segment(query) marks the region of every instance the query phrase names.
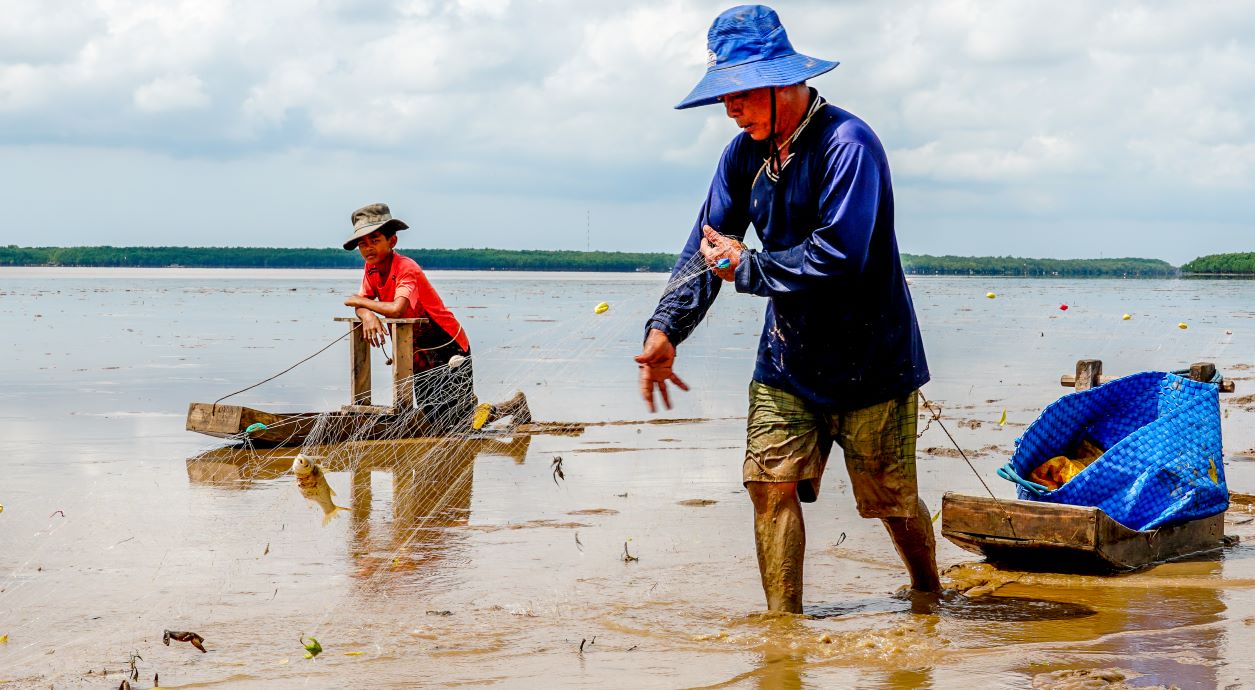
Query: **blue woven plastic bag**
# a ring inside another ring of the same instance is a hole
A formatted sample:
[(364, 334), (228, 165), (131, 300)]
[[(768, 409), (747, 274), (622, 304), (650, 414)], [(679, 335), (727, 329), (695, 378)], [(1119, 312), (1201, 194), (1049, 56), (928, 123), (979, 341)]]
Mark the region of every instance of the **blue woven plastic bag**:
[[(1193, 381), (1173, 373), (1143, 372), (1066, 396), (1049, 405), (1016, 442), (1016, 451), (998, 475), (1017, 483), (1019, 499), (1097, 507), (1129, 529), (1147, 530), (1170, 524), (1214, 515), (1227, 510), (1229, 498), (1224, 476), (1218, 384)], [(1051, 457), (1068, 454), (1085, 437), (1106, 449), (1103, 455), (1055, 491), (1023, 479)]]

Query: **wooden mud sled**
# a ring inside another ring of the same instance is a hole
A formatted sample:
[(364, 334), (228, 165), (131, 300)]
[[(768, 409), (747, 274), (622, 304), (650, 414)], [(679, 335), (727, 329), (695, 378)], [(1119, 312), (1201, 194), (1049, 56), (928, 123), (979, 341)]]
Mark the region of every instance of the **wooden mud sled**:
[[(374, 405), (372, 399), (370, 347), (356, 317), (335, 317), (335, 321), (348, 323), (350, 348), (350, 402), (334, 412), (270, 412), (238, 405), (192, 402), (189, 407), (186, 423), (187, 430), (221, 438), (244, 440), (259, 447), (300, 446), (314, 435), (319, 443), (337, 443), (349, 440), (403, 439), (434, 437), (421, 414), (415, 414), (412, 387), (415, 325), (425, 323), (428, 319), (381, 319), (389, 327), (393, 344), (392, 375), (392, 406)], [(512, 427), (511, 433), (543, 433), (577, 435), (583, 432), (583, 425), (531, 422)]]
[[(1095, 573), (1131, 571), (1157, 564), (1218, 551), (1223, 545), (1224, 513), (1146, 531), (1132, 530), (1115, 521), (1099, 508), (946, 493), (942, 503), (942, 535), (961, 548), (984, 556), (989, 562), (1016, 569), (1053, 572)], [(1077, 363), (1076, 374), (1061, 376), (1061, 385), (1084, 390), (1114, 379), (1102, 376), (1101, 360), (1082, 360)], [(1214, 364), (1198, 363), (1191, 367), (1190, 378), (1200, 381), (1212, 381), (1216, 371)], [(1221, 392), (1233, 392), (1234, 383), (1226, 380), (1221, 383)]]

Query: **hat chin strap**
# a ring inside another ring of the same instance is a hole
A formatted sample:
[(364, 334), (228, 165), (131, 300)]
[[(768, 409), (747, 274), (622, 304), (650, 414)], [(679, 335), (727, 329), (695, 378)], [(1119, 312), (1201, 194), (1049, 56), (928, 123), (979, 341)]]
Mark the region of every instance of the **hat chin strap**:
[(770, 89), (770, 128), (768, 140), (769, 144), (770, 163), (772, 170), (778, 172), (777, 168), (779, 156), (779, 148), (777, 144), (777, 87), (773, 86)]

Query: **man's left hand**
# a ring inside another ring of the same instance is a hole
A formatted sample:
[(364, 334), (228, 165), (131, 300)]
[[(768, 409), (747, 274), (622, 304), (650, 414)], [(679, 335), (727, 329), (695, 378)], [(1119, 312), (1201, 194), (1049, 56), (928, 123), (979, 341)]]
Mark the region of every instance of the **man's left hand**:
[[(735, 272), (740, 262), (740, 257), (745, 245), (734, 238), (721, 234), (708, 225), (703, 225), (703, 239), (700, 246), (700, 251), (710, 269), (721, 279), (731, 282), (735, 280)], [(721, 259), (728, 259), (729, 265), (725, 268), (717, 268), (717, 262)]]

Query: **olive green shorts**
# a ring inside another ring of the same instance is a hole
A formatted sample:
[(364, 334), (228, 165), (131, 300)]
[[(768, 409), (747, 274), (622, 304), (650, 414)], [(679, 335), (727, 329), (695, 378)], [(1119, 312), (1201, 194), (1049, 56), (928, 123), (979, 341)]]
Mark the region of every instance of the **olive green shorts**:
[(917, 514), (918, 495), (915, 460), (918, 402), (918, 390), (903, 397), (845, 413), (825, 411), (790, 393), (753, 380), (749, 390), (750, 403), (747, 428), (747, 447), (743, 470), (743, 482), (797, 482), (800, 501), (816, 501), (822, 476), (834, 440), (842, 448), (858, 511), (862, 517), (911, 517)]

